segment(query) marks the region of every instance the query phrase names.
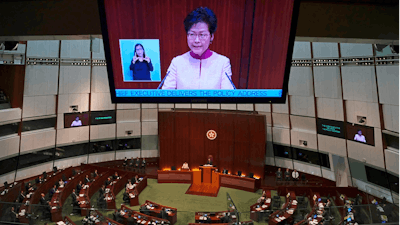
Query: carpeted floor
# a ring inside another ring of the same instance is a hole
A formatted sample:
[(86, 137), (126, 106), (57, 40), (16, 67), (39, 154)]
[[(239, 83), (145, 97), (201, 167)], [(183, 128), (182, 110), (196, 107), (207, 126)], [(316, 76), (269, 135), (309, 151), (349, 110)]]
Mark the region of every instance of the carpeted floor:
[[(244, 212), (240, 216), (240, 221), (250, 221), (250, 216), (249, 209), (250, 205), (254, 204), (261, 195), (261, 190), (259, 190), (255, 193), (233, 189), (221, 187), (217, 197), (211, 197), (191, 195), (184, 194), (191, 184), (158, 184), (156, 179), (148, 179), (148, 185), (139, 196), (139, 203), (142, 204), (147, 200), (153, 201), (163, 205), (170, 206), (178, 209), (178, 213), (177, 217), (178, 221), (175, 225), (186, 225), (189, 223), (194, 222), (194, 216), (196, 211), (223, 211), (227, 210), (228, 202), (226, 193), (228, 192), (237, 208), (240, 212)], [(82, 224), (81, 221), (84, 218), (79, 215), (69, 215), (72, 211), (71, 202), (71, 198), (69, 197), (63, 206), (63, 216), (67, 216), (73, 220), (77, 224)], [(116, 197), (116, 206), (118, 209), (123, 202), (122, 199), (123, 190)], [(99, 210), (106, 217), (112, 218), (112, 214), (115, 210)], [(97, 201), (98, 193), (95, 193), (91, 200), (91, 205), (97, 206)], [(48, 221), (38, 221), (37, 225), (46, 223), (50, 224), (56, 224)], [(130, 207), (131, 209), (139, 211), (139, 206)], [(265, 223), (254, 223), (257, 224), (267, 224)]]

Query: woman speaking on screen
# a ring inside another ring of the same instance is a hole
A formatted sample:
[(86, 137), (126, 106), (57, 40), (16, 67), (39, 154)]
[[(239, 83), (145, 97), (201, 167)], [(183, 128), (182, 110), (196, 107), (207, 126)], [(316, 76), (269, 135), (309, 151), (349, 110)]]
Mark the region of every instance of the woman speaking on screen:
[(141, 44), (136, 44), (135, 47), (134, 57), (133, 58), (130, 66), (130, 70), (132, 70), (133, 80), (151, 80), (150, 73), (150, 71), (153, 71), (153, 66), (149, 57), (146, 57), (146, 56), (143, 45)]
[(217, 25), (217, 19), (213, 11), (205, 7), (200, 7), (191, 12), (184, 20), (184, 25), (187, 36), (187, 41), (190, 51), (173, 58), (161, 89), (234, 89), (234, 85), (231, 81), (232, 72), (229, 58), (226, 57), (210, 50), (209, 47), (213, 40)]

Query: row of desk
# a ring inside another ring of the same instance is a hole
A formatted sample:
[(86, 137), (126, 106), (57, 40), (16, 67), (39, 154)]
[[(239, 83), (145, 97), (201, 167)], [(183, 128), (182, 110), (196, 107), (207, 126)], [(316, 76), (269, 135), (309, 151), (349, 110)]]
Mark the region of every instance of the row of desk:
[(217, 224), (223, 224), (225, 223), (221, 223), (221, 218), (226, 215), (224, 214), (229, 214), (230, 219), (230, 223), (236, 223), (237, 220), (236, 215), (235, 215), (233, 210), (229, 211), (225, 211), (213, 212), (195, 212), (195, 222), (198, 223), (205, 222), (209, 218), (210, 223)]
[(285, 220), (287, 220), (291, 218), (295, 211), (297, 207), (297, 204), (296, 195), (294, 191), (289, 191), (287, 195), (286, 196), (286, 201), (285, 203), (280, 210), (278, 210), (271, 214), (269, 220), (269, 225), (275, 225)]
[[(223, 187), (233, 188), (247, 191), (254, 192), (260, 188), (261, 184), (261, 179), (251, 178), (240, 176), (225, 174), (218, 172), (212, 172), (219, 177), (219, 185)], [(159, 183), (187, 183), (192, 184), (194, 181), (194, 173), (199, 172), (195, 170), (193, 171), (178, 171), (174, 170), (174, 171), (169, 170), (167, 171), (159, 170), (157, 179)]]
[(142, 206), (141, 204), (141, 208), (144, 207), (148, 210), (149, 210), (151, 216), (156, 217), (160, 214), (162, 210), (167, 209), (168, 211), (167, 215), (167, 219), (171, 224), (175, 224), (177, 221), (177, 210), (178, 209), (167, 206), (162, 205), (148, 200), (146, 200), (146, 201)]
[(265, 211), (270, 209), (271, 201), (272, 201), (271, 196), (271, 190), (264, 190), (265, 194), (264, 199), (263, 198), (261, 202), (258, 202), (250, 206), (250, 216), (251, 220), (258, 222), (259, 222), (260, 218), (260, 213), (264, 213)]
[(128, 222), (127, 221), (129, 217), (134, 217), (132, 218), (136, 219), (138, 224), (147, 225), (166, 224), (170, 224), (170, 221), (166, 219), (163, 219), (156, 217), (148, 215), (135, 211), (134, 211), (122, 204), (121, 207), (122, 215), (124, 218), (124, 222)]

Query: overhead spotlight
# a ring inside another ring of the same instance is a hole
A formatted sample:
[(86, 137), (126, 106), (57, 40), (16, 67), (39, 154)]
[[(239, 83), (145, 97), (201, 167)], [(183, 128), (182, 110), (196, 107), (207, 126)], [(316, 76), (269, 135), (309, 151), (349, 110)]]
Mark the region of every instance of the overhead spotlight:
[(307, 146), (307, 141), (303, 141), (303, 145), (306, 146)]
[(359, 119), (359, 123), (364, 123), (366, 121), (366, 117), (362, 117)]
[(399, 54), (399, 45), (390, 45), (390, 48), (393, 54)]
[(70, 106), (70, 109), (71, 107), (73, 112), (78, 112), (78, 106), (76, 105), (72, 105), (74, 106)]
[(11, 51), (17, 50), (18, 46), (18, 41), (6, 41), (0, 44), (0, 47), (1, 45), (0, 49), (3, 49), (3, 45), (4, 46), (4, 50)]

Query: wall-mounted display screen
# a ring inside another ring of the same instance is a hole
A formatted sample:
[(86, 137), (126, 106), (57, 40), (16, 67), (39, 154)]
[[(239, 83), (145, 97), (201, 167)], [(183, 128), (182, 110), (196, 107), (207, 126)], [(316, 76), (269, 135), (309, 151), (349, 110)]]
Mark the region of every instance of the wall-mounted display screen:
[(350, 123), (347, 123), (346, 126), (347, 139), (350, 140), (374, 146), (375, 145), (374, 138), (374, 128)]
[(84, 126), (88, 126), (89, 124), (89, 112), (83, 112), (81, 113), (65, 113), (64, 116), (64, 128), (77, 127)]
[(98, 0), (111, 95), (113, 103), (168, 102), (199, 102), (203, 103), (212, 102), (224, 103), (245, 102), (285, 102), (300, 0), (294, 0), (183, 0)]
[(105, 111), (92, 111), (91, 114), (91, 125), (109, 124), (116, 123), (116, 114), (115, 110), (109, 110)]
[(345, 125), (343, 121), (338, 121), (325, 119), (317, 118), (317, 133), (319, 134), (331, 136), (345, 139), (344, 126)]

